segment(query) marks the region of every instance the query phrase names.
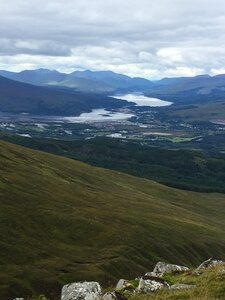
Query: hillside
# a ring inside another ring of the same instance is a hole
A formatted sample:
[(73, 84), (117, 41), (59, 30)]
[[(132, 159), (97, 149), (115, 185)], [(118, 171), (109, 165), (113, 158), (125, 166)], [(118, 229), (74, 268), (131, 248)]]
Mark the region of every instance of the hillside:
[(28, 295), (38, 293), (44, 293), (51, 298), (59, 294), (62, 284), (78, 280), (99, 280), (109, 286), (121, 276), (131, 278), (151, 268), (159, 260), (163, 260), (190, 265), (197, 264), (212, 255), (224, 259), (225, 241), (225, 196), (221, 194), (204, 194), (184, 191), (166, 187), (151, 181), (130, 176), (122, 173), (96, 168), (80, 162), (32, 150), (0, 141), (0, 232), (1, 236), (0, 247), (0, 299), (9, 299), (19, 295)]
[(160, 98), (166, 100), (174, 102), (176, 104), (197, 104), (201, 103), (214, 102), (220, 100), (224, 100), (225, 95), (224, 91), (225, 83), (225, 75), (221, 74), (221, 75), (214, 76), (212, 77), (208, 75), (201, 75), (193, 77), (164, 78), (164, 79), (154, 82), (154, 85), (146, 92), (146, 96), (147, 95)]
[(0, 111), (10, 113), (26, 113), (42, 115), (78, 115), (82, 112), (88, 112), (95, 108), (116, 108), (126, 106), (127, 102), (123, 100), (114, 99), (109, 97), (85, 93), (74, 92), (56, 89), (52, 89), (45, 87), (41, 87), (23, 83), (0, 76)]
[(16, 73), (17, 72), (12, 72), (1, 70), (0, 71), (0, 75), (6, 77), (6, 78), (22, 82), (35, 85), (47, 85), (56, 82), (64, 80), (67, 74), (61, 73), (55, 70), (42, 69), (38, 69), (36, 70), (26, 70)]
[[(201, 151), (183, 150), (172, 150), (140, 145), (126, 141), (126, 143), (118, 139), (102, 138), (98, 138), (86, 140), (78, 140), (70, 141), (42, 138), (29, 138), (0, 132), (0, 140), (11, 142), (16, 144), (51, 153), (64, 156), (82, 161), (90, 164), (96, 166), (128, 173), (132, 175), (154, 180), (160, 183), (173, 187), (195, 191), (206, 192), (220, 192), (225, 193), (225, 188), (224, 184), (225, 178), (225, 156), (220, 157), (207, 154)], [(222, 142), (216, 141), (216, 145), (222, 150), (223, 136), (221, 135), (217, 138)], [(215, 144), (215, 139), (211, 142), (211, 145), (209, 140), (208, 148), (212, 149), (212, 144)]]
[(109, 94), (118, 92), (122, 92), (143, 91), (148, 90), (152, 86), (152, 82), (143, 78), (132, 78), (128, 76), (121, 74), (115, 73), (111, 71), (96, 71), (96, 72), (87, 70), (85, 71), (75, 71), (69, 74), (61, 73), (55, 70), (41, 69), (35, 70), (25, 70), (21, 72), (11, 72), (0, 70), (0, 75), (4, 76), (4, 77), (22, 82), (36, 85), (49, 86), (58, 86), (71, 88), (76, 91), (96, 93), (105, 93)]

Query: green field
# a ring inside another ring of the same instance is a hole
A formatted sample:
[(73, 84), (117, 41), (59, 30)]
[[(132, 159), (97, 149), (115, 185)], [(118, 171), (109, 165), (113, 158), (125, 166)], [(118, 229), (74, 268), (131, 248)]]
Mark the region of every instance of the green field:
[(190, 265), (196, 265), (204, 259), (214, 255), (219, 258), (225, 258), (225, 196), (221, 194), (207, 194), (184, 191), (166, 187), (155, 182), (130, 176), (122, 173), (89, 166), (80, 162), (28, 149), (0, 141), (0, 232), (1, 236), (0, 247), (0, 299), (9, 299), (19, 295), (26, 296), (37, 293), (44, 293), (52, 299), (57, 299), (63, 283), (79, 280), (98, 280), (107, 287), (122, 277), (132, 278), (151, 270), (156, 261), (161, 260)]

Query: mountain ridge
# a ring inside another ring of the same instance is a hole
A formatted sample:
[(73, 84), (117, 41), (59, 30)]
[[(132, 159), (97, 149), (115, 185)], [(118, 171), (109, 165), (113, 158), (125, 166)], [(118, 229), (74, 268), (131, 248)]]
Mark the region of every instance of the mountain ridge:
[(48, 86), (46, 85), (57, 86), (62, 86), (72, 88), (79, 91), (85, 91), (102, 93), (103, 92), (111, 93), (131, 91), (141, 91), (149, 89), (152, 84), (149, 80), (142, 78), (132, 78), (128, 76), (110, 71), (92, 71), (88, 70), (84, 71), (75, 71), (69, 74), (59, 72), (55, 70), (41, 69), (35, 70), (25, 70), (17, 73), (15, 72), (10, 72), (2, 70), (0, 71), (0, 75), (7, 77), (7, 78), (16, 80), (21, 82), (25, 82), (30, 84)]
[[(225, 96), (225, 75), (221, 74), (213, 76), (207, 74), (199, 75), (192, 77), (168, 77), (155, 81), (151, 81), (147, 79), (139, 77), (129, 77), (129, 76), (111, 71), (93, 71), (89, 70), (79, 71), (74, 71), (68, 74), (60, 72), (56, 70), (40, 69), (35, 70), (26, 70), (19, 72), (12, 72), (1, 70), (0, 75), (7, 77), (7, 78), (35, 85), (68, 88), (75, 91), (94, 93), (104, 94), (108, 95), (125, 93), (140, 92), (153, 97), (157, 97), (173, 101), (177, 103), (188, 102), (199, 102), (204, 101), (201, 99), (210, 100), (217, 100)], [(193, 97), (193, 101), (189, 99)]]

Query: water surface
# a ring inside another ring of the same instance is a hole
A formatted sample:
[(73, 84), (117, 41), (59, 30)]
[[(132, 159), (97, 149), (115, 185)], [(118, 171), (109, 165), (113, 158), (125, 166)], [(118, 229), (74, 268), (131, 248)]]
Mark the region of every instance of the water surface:
[(120, 95), (112, 96), (113, 98), (125, 100), (130, 101), (135, 103), (139, 106), (144, 106), (157, 107), (168, 106), (172, 104), (172, 102), (167, 101), (156, 98), (148, 97), (141, 94), (126, 94), (124, 95)]
[(109, 121), (113, 121), (124, 120), (128, 119), (133, 116), (134, 116), (134, 114), (122, 112), (114, 112), (108, 111), (105, 109), (95, 109), (88, 113), (83, 113), (79, 116), (64, 117), (63, 120), (64, 120), (71, 123), (75, 123), (92, 122), (98, 122), (102, 121), (104, 122)]

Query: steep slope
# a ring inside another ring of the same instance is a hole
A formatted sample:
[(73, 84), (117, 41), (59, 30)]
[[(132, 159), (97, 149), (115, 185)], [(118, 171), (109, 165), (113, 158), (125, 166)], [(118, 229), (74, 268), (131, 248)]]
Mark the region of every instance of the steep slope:
[(156, 260), (163, 259), (176, 263), (195, 264), (212, 255), (225, 259), (225, 196), (218, 194), (203, 194), (183, 191), (169, 188), (151, 181), (137, 178), (121, 173), (92, 167), (83, 163), (28, 149), (0, 141), (0, 232), (1, 236), (0, 247), (0, 299), (9, 299), (19, 295), (30, 295), (36, 292), (45, 293), (53, 298), (59, 291), (63, 282), (98, 279), (108, 285), (121, 276), (132, 277), (151, 269)]
[(82, 112), (86, 112), (90, 111), (94, 108), (118, 108), (126, 105), (126, 101), (115, 99), (108, 97), (91, 94), (65, 91), (36, 86), (8, 79), (4, 77), (0, 76), (0, 111), (10, 113), (26, 113), (44, 115), (78, 115)]

